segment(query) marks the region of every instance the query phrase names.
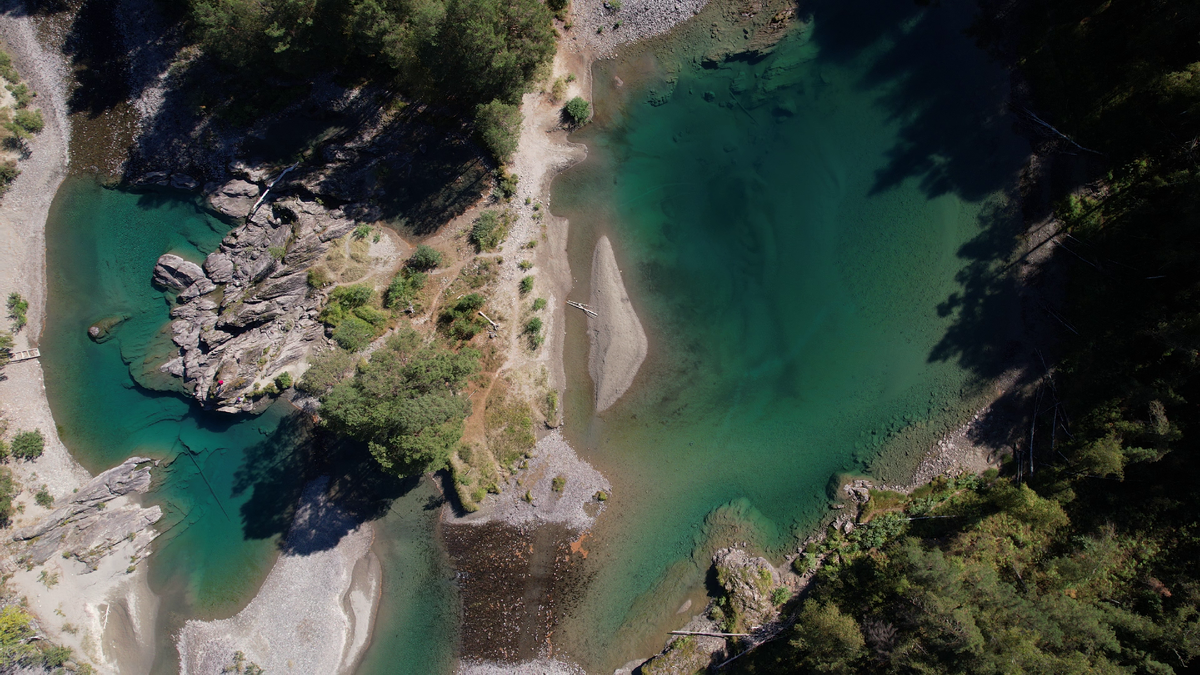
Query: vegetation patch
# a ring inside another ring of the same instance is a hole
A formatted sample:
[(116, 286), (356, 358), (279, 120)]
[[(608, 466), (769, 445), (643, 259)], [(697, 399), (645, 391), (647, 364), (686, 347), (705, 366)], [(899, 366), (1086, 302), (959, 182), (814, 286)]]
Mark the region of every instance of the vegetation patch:
[(369, 361), (359, 366), (352, 378), (336, 385), (322, 398), (321, 413), (324, 424), (335, 431), (368, 443), (370, 451), (385, 471), (398, 475), (408, 475), (446, 467), (462, 435), (463, 422), (470, 410), (470, 402), (457, 394), (469, 377), (479, 370), (478, 353), (470, 349), (455, 352), (434, 343), (428, 343), (407, 325), (388, 339), (384, 347), (373, 353)]
[(508, 209), (500, 210), (491, 209), (482, 212), (473, 225), (469, 237), (470, 241), (478, 251), (492, 251), (499, 247), (505, 238), (513, 220), (512, 211)]
[(485, 423), (488, 448), (497, 462), (511, 471), (515, 470), (517, 462), (528, 457), (536, 441), (533, 431), (533, 413), (528, 403), (511, 394), (511, 386), (505, 379), (498, 379), (493, 385), (485, 410)]
[(470, 293), (460, 298), (442, 311), (438, 318), (438, 328), (445, 334), (459, 341), (469, 341), (490, 325), (479, 313), (486, 303), (484, 296), (476, 293)]

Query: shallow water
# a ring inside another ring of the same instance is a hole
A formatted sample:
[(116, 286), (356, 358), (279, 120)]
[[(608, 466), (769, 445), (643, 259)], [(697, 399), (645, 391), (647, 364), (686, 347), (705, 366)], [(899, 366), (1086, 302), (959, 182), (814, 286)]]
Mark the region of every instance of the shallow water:
[[(836, 475), (868, 471), (896, 477), (915, 462), (922, 445), (959, 423), (990, 377), (999, 373), (1015, 306), (1001, 284), (991, 284), (1018, 222), (1003, 206), (1027, 150), (1002, 114), (1006, 77), (963, 33), (972, 11), (965, 2), (926, 8), (910, 3), (811, 3), (808, 27), (793, 29), (773, 53), (760, 60), (732, 59), (707, 68), (698, 65), (697, 44), (634, 54), (596, 68), (597, 124), (575, 137), (589, 145), (589, 159), (555, 181), (552, 210), (571, 219), (570, 252), (576, 279), (585, 280), (594, 241), (608, 233), (651, 342), (650, 354), (629, 393), (603, 416), (591, 416), (591, 382), (584, 368), (573, 368), (566, 404), (569, 436), (615, 484), (609, 511), (597, 524), (596, 551), (585, 561), (595, 578), (562, 627), (557, 645), (592, 672), (603, 672), (661, 648), (665, 631), (686, 622), (691, 612), (675, 613), (684, 599), (697, 597), (713, 546), (742, 541), (779, 556), (823, 518)], [(583, 321), (572, 313), (568, 320), (568, 360), (576, 365), (587, 362)], [(587, 300), (586, 281), (571, 294)]]

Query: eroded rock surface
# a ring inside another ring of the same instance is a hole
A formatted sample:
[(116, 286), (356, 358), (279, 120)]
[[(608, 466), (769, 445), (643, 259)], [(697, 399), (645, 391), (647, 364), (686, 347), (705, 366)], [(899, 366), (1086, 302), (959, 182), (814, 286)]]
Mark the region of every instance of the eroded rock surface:
[(43, 563), (60, 550), (95, 569), (101, 559), (123, 541), (130, 540), (145, 542), (139, 549), (141, 557), (148, 554), (147, 545), (158, 535), (151, 526), (161, 518), (162, 512), (159, 506), (144, 508), (117, 498), (133, 493), (144, 493), (150, 488), (152, 459), (134, 456), (120, 465), (95, 477), (39, 524), (14, 531), (13, 540), (30, 543), (25, 557), (37, 564)]
[(186, 289), (205, 277), (204, 271), (198, 265), (173, 254), (165, 254), (159, 258), (153, 272), (153, 282), (159, 286), (179, 291)]
[[(198, 401), (227, 413), (252, 409), (251, 391), (268, 384), (284, 369), (302, 359), (313, 345), (323, 343), (324, 328), (316, 319), (323, 298), (307, 285), (307, 269), (325, 254), (332, 242), (351, 232), (357, 223), (340, 209), (330, 210), (311, 200), (288, 196), (260, 207), (245, 223), (230, 232), (215, 251), (207, 257), (202, 268), (193, 264), (200, 277), (190, 280), (178, 297), (180, 304), (172, 309), (171, 335), (181, 354), (163, 365), (161, 371), (180, 377)], [(238, 188), (239, 193), (250, 194), (249, 188)]]
[(243, 218), (248, 216), (260, 193), (259, 185), (245, 180), (233, 179), (216, 188), (209, 197), (209, 205), (217, 211), (231, 218)]
[(771, 564), (764, 558), (751, 556), (741, 548), (728, 548), (717, 551), (713, 560), (718, 581), (725, 590), (727, 601), (727, 612), (733, 619), (734, 632), (750, 632), (766, 624), (775, 617), (777, 611), (772, 599), (772, 593), (780, 584), (779, 576)]

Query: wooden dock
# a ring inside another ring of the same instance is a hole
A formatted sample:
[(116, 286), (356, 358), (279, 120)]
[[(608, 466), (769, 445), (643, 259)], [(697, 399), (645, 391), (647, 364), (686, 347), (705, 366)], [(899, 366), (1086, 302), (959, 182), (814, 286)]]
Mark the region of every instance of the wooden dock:
[(39, 358), (40, 356), (40, 350), (36, 348), (13, 352), (12, 351), (10, 362), (16, 362)]

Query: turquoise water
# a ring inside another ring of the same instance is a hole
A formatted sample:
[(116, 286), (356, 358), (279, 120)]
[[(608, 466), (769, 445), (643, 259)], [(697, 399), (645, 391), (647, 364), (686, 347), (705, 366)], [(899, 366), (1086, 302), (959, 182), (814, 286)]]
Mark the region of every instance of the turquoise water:
[[(448, 670), (453, 657), (457, 606), (450, 574), (434, 533), (437, 510), (428, 507), (435, 492), (429, 484), (384, 479), (361, 448), (316, 448), (305, 417), (279, 402), (257, 417), (205, 413), (175, 393), (147, 388), (170, 389), (173, 383), (157, 374), (156, 367), (172, 348), (161, 329), (169, 319), (170, 297), (151, 286), (150, 277), (157, 257), (168, 251), (200, 263), (230, 228), (206, 213), (191, 195), (169, 192), (135, 193), (104, 189), (88, 179), (71, 179), (61, 186), (48, 221), (49, 298), (47, 324), (41, 343), (48, 393), (61, 437), (76, 458), (94, 474), (137, 454), (162, 460), (146, 502), (162, 506), (165, 514), (149, 565), (150, 585), (162, 598), (155, 672), (173, 672), (177, 666), (172, 634), (189, 618), (219, 618), (233, 615), (249, 601), (269, 571), (305, 480), (328, 472), (344, 505), (377, 522), (378, 543), (386, 575), (376, 641), (369, 652), (362, 672), (399, 672), (387, 664), (414, 663), (412, 672)], [(92, 322), (114, 316), (126, 317), (100, 345), (85, 335)]]
[[(596, 68), (597, 123), (576, 137), (589, 145), (589, 159), (556, 180), (551, 208), (571, 219), (570, 250), (576, 278), (585, 281), (595, 239), (608, 233), (652, 346), (630, 393), (603, 415), (592, 417), (589, 376), (576, 368), (566, 402), (569, 435), (582, 452), (614, 481), (614, 496), (597, 527), (597, 549), (582, 565), (594, 579), (564, 625), (557, 645), (592, 671), (606, 671), (661, 647), (665, 631), (688, 620), (674, 611), (701, 586), (712, 547), (741, 540), (779, 556), (823, 517), (836, 475), (868, 471), (899, 477), (928, 442), (958, 423), (1001, 365), (1015, 311), (1014, 297), (992, 281), (1019, 222), (1002, 207), (1027, 151), (1002, 114), (1006, 77), (962, 32), (972, 15), (966, 2), (929, 7), (894, 2), (814, 3), (808, 28), (793, 29), (773, 53), (760, 60), (730, 59), (708, 68), (696, 64), (705, 47), (680, 37), (683, 48), (606, 63)], [(568, 358), (581, 364), (587, 351), (583, 321), (573, 314), (568, 317)], [(586, 300), (586, 282), (572, 296)]]
[[(163, 597), (157, 670), (171, 670), (176, 662), (168, 633), (188, 618), (226, 616), (239, 610), (262, 582), (277, 553), (277, 542), (303, 474), (285, 469), (298, 466), (306, 432), (282, 405), (255, 418), (207, 415), (176, 394), (147, 389), (138, 383), (167, 386), (154, 368), (172, 347), (160, 330), (169, 319), (169, 298), (149, 283), (156, 258), (169, 251), (198, 262), (219, 243), (229, 226), (205, 214), (195, 199), (170, 193), (132, 193), (104, 189), (85, 179), (71, 179), (60, 188), (47, 225), (49, 289), (47, 325), (41, 341), (48, 394), (61, 437), (78, 461), (95, 474), (135, 454), (157, 458), (164, 464), (153, 471), (154, 488), (145, 500), (164, 508), (160, 537), (148, 562), (151, 587)], [(85, 334), (90, 323), (113, 315), (127, 317), (103, 344), (93, 343)]]
[(459, 602), (452, 569), (440, 544), (436, 529), (441, 507), (440, 494), (428, 479), (423, 479), (412, 491), (394, 502), (386, 515), (374, 522), (377, 537), (374, 550), (380, 558), (383, 570), (383, 587), (370, 647), (357, 671), (359, 675), (418, 675), (453, 672), (456, 661), (458, 626), (460, 618)]

